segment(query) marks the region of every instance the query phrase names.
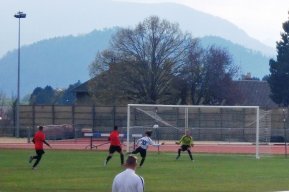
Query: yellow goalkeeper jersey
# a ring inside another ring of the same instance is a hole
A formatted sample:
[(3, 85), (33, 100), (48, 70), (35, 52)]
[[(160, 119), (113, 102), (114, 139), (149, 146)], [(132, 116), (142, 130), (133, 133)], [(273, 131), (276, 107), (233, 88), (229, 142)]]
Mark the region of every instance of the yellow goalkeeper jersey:
[(193, 141), (192, 137), (188, 135), (184, 135), (184, 137), (183, 135), (179, 142), (181, 145), (189, 145), (190, 146), (193, 142)]

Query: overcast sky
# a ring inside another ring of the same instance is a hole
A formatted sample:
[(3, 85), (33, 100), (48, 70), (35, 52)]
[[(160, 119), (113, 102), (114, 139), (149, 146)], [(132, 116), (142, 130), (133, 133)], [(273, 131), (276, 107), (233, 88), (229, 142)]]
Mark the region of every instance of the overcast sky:
[[(17, 48), (18, 21), (12, 16), (19, 10), (27, 13), (27, 18), (21, 20), (22, 34), (21, 44), (29, 44), (40, 40), (58, 36), (62, 36), (71, 34), (76, 35), (90, 32), (95, 29), (99, 29), (112, 26), (103, 22), (99, 22), (98, 18), (93, 18), (93, 14), (90, 8), (99, 0), (10, 0), (0, 0), (0, 24), (1, 28), (0, 33), (0, 58), (8, 51)], [(150, 3), (171, 2), (182, 4), (203, 12), (223, 18), (233, 23), (253, 37), (268, 45), (275, 47), (275, 41), (279, 39), (282, 25), (284, 21), (288, 20), (289, 0), (145, 0), (127, 0), (125, 1)], [(78, 25), (74, 25), (77, 19)]]
[(143, 2), (149, 2), (153, 3), (158, 2), (172, 2), (181, 4), (186, 5), (200, 11), (214, 15), (220, 17), (229, 21), (233, 23), (238, 26), (245, 31), (251, 36), (271, 46), (275, 46), (275, 41), (280, 37), (281, 27), (282, 23), (288, 19), (289, 4), (289, 0), (118, 0), (120, 1)]

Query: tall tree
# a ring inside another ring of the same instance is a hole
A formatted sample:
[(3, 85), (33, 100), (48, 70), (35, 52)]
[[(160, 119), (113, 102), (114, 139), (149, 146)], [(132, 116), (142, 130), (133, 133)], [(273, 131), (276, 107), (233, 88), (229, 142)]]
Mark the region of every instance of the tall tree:
[(40, 87), (35, 88), (33, 92), (30, 97), (29, 103), (32, 104), (54, 104), (55, 102), (55, 93), (54, 89), (50, 86), (46, 86), (44, 89)]
[(0, 107), (3, 106), (4, 106), (4, 105), (7, 101), (6, 102), (7, 98), (4, 92), (0, 90)]
[(289, 104), (289, 21), (285, 21), (282, 26), (284, 31), (281, 34), (281, 40), (277, 42), (276, 46), (277, 52), (277, 56), (276, 60), (274, 59), (270, 59), (269, 63), (270, 67), (270, 74), (268, 78), (268, 82), (270, 86), (271, 90), (271, 94), (270, 96), (273, 101), (281, 106), (287, 107)]
[(186, 91), (186, 104), (212, 104), (216, 105), (225, 104), (234, 104), (238, 97), (236, 97), (236, 89), (233, 83), (233, 78), (238, 70), (233, 64), (231, 58), (229, 54), (226, 50), (212, 46), (207, 49), (202, 49), (197, 44), (189, 51), (185, 66), (183, 68), (181, 73), (181, 77), (185, 83), (186, 89), (182, 89)]
[[(183, 34), (180, 30), (178, 25), (162, 20), (155, 16), (151, 16), (140, 23), (133, 29), (120, 29), (112, 39), (110, 48), (104, 51), (97, 56), (95, 61), (90, 65), (90, 74), (96, 79), (95, 83), (97, 88), (93, 88), (98, 96), (98, 98), (107, 98), (107, 95), (111, 94), (119, 96), (121, 95), (134, 102), (141, 103), (166, 103), (171, 102), (177, 97), (173, 94), (177, 92), (172, 85), (173, 80), (183, 65), (186, 51), (192, 44), (195, 40), (188, 34)], [(104, 89), (100, 89), (100, 83)]]
[(69, 85), (70, 86), (66, 89), (54, 89), (50, 86), (47, 86), (44, 88), (39, 87), (35, 88), (33, 92), (30, 97), (29, 102), (31, 104), (50, 104), (70, 105), (74, 104), (76, 100), (76, 95), (75, 97), (74, 89), (81, 84), (79, 80), (77, 83)]
[(6, 102), (7, 99), (5, 93), (0, 90), (0, 119), (1, 121), (4, 117), (4, 105), (5, 107), (7, 100)]
[[(67, 89), (59, 90), (58, 91), (58, 95), (57, 93), (56, 94), (55, 93), (56, 97), (55, 99), (57, 104), (66, 105), (73, 105), (75, 103), (76, 99), (75, 92), (74, 94), (74, 89), (80, 85), (81, 85), (81, 82), (79, 81), (73, 84), (69, 85)], [(56, 90), (54, 91), (57, 92), (57, 91)]]

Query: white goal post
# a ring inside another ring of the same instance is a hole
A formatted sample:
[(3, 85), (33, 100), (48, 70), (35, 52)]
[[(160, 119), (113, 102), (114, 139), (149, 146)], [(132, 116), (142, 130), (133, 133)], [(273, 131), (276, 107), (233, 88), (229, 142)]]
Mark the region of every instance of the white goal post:
[[(260, 111), (259, 106), (218, 106), (196, 105), (170, 105), (148, 104), (128, 104), (127, 109), (127, 152), (130, 152), (130, 143), (132, 139), (131, 134), (138, 133), (143, 133), (144, 128), (154, 129), (156, 123), (158, 129), (163, 128), (170, 141), (170, 135), (167, 130), (169, 129), (174, 130), (171, 135), (175, 135), (176, 131), (182, 134), (189, 130), (195, 138), (194, 133), (200, 133), (199, 139), (207, 139), (214, 140), (214, 137), (221, 137), (221, 139), (225, 140), (232, 136), (228, 134), (234, 133), (236, 137), (241, 131), (246, 141), (253, 143), (255, 146), (255, 155), (258, 160), (260, 157), (260, 153), (259, 149), (260, 143)], [(215, 130), (210, 136), (206, 135), (209, 131)], [(162, 140), (167, 140), (167, 138), (162, 138)], [(220, 136), (219, 132), (224, 133)], [(131, 131), (135, 129), (135, 132)]]

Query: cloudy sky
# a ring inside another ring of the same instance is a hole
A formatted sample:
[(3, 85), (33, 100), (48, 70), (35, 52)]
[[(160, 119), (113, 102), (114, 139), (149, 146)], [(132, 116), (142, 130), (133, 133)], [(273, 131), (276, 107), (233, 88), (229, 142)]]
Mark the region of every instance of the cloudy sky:
[[(247, 32), (251, 36), (263, 42), (269, 40), (270, 43), (274, 39), (279, 38), (280, 33), (281, 29), (281, 24), (288, 19), (289, 4), (289, 0), (145, 0), (131, 0), (131, 2), (172, 2), (182, 4), (193, 8), (197, 10), (217, 16), (227, 20), (235, 24)], [(118, 0), (121, 1), (126, 1), (124, 0)]]
[[(8, 51), (17, 48), (18, 21), (12, 16), (19, 10), (27, 13), (27, 18), (21, 20), (22, 34), (21, 44), (29, 44), (44, 39), (72, 34), (76, 35), (90, 32), (96, 28), (99, 29), (106, 27), (111, 27), (112, 23), (107, 23), (98, 18), (93, 17), (93, 9), (91, 9), (98, 0), (24, 0), (0, 0), (1, 4), (0, 9), (0, 23), (1, 27), (0, 34), (0, 58)], [(280, 38), (281, 26), (284, 21), (288, 20), (289, 0), (145, 0), (116, 0), (119, 1), (124, 1), (146, 3), (152, 3), (171, 2), (185, 5), (197, 10), (217, 16), (227, 20), (238, 26), (251, 36), (270, 46), (275, 47), (275, 41)]]

